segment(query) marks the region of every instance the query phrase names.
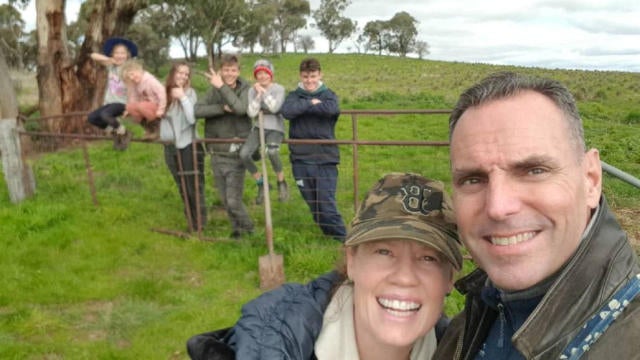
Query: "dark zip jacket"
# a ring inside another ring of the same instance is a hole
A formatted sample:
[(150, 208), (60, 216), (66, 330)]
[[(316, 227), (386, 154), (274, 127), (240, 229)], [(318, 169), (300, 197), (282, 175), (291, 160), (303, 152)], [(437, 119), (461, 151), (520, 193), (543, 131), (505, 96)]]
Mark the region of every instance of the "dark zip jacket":
[[(581, 329), (585, 322), (599, 312), (604, 303), (608, 303), (613, 294), (640, 272), (639, 262), (625, 234), (607, 205), (606, 200), (602, 197), (592, 225), (573, 256), (560, 272), (531, 314), (509, 340), (525, 359), (559, 359), (562, 352)], [(474, 359), (485, 340), (498, 315), (497, 311), (482, 300), (481, 291), (487, 285), (487, 274), (478, 269), (456, 283), (456, 288), (467, 297), (464, 310), (453, 319), (432, 359), (443, 360)], [(583, 356), (581, 360), (617, 360), (640, 359), (640, 296), (637, 296)]]
[[(187, 343), (188, 355), (194, 360), (231, 360), (235, 359), (250, 360), (282, 359), (293, 360), (315, 360), (314, 345), (322, 329), (323, 316), (333, 294), (333, 289), (344, 281), (344, 276), (334, 271), (323, 275), (306, 284), (289, 283), (266, 293), (242, 306), (242, 316), (233, 327), (192, 336)], [(450, 320), (442, 316), (436, 325), (436, 338), (440, 339)]]
[[(288, 94), (281, 108), (281, 113), (289, 122), (289, 139), (322, 139), (335, 140), (335, 126), (340, 114), (337, 95), (323, 84), (315, 91), (311, 93), (299, 87)], [(301, 162), (311, 164), (338, 164), (340, 161), (338, 144), (290, 144), (289, 145), (291, 162)], [(315, 98), (322, 101), (314, 106), (310, 101)]]
[(226, 360), (238, 359), (247, 360), (281, 359), (300, 360), (315, 359), (314, 350), (315, 341), (321, 331), (324, 312), (331, 298), (331, 290), (344, 278), (335, 272), (330, 272), (306, 284), (288, 283), (274, 290), (265, 293), (243, 306), (241, 319), (233, 327), (193, 336), (187, 343), (188, 352), (192, 360), (209, 360), (213, 359)]

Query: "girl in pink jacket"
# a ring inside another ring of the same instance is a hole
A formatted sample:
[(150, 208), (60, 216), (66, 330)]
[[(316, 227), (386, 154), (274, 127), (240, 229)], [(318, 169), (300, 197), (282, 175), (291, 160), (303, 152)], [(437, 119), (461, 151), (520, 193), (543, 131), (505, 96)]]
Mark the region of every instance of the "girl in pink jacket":
[(145, 130), (143, 139), (148, 140), (157, 140), (159, 137), (159, 120), (165, 113), (167, 104), (165, 88), (159, 80), (149, 72), (145, 71), (141, 63), (135, 60), (129, 60), (122, 65), (122, 77), (127, 84), (127, 102), (125, 114), (131, 117), (133, 121), (142, 125)]

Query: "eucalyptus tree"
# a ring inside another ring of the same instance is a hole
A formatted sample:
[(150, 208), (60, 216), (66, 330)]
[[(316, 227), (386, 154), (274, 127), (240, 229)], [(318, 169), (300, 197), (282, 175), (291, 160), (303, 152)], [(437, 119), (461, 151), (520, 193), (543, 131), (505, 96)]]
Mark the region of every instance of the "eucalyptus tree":
[(152, 30), (160, 29), (161, 37), (166, 39), (167, 53), (170, 47), (170, 43), (171, 39), (175, 39), (183, 53), (184, 59), (193, 62), (197, 61), (198, 51), (204, 42), (204, 36), (209, 33), (211, 21), (206, 14), (214, 15), (214, 9), (206, 9), (209, 12), (204, 13), (206, 5), (204, 2), (172, 0), (168, 1), (154, 0), (155, 5), (151, 5), (140, 14), (136, 19), (135, 23), (141, 25), (145, 24), (151, 26)]
[(423, 59), (426, 54), (427, 56), (430, 52), (429, 51), (429, 44), (425, 41), (420, 40), (415, 42), (415, 47), (414, 49), (420, 59)]
[[(39, 92), (39, 108), (41, 116), (46, 117), (78, 111), (85, 111), (96, 107), (101, 101), (106, 79), (103, 68), (97, 67), (90, 57), (91, 52), (100, 51), (102, 44), (106, 38), (116, 35), (123, 35), (131, 24), (136, 13), (148, 5), (147, 0), (90, 0), (85, 3), (87, 20), (87, 26), (82, 44), (76, 53), (71, 51), (68, 43), (67, 26), (64, 9), (65, 0), (49, 0), (47, 1), (36, 1), (36, 25), (38, 44), (37, 69), (37, 77)], [(81, 115), (60, 121), (56, 119), (47, 122), (46, 127), (52, 132), (76, 132), (83, 131), (87, 120)]]
[(379, 52), (378, 53), (380, 56), (385, 48), (385, 42), (384, 40), (388, 25), (387, 22), (379, 20), (375, 20), (373, 21), (367, 22), (363, 30), (362, 36), (366, 39), (366, 48)]
[(161, 66), (167, 63), (169, 55), (170, 38), (155, 31), (156, 29), (151, 22), (135, 22), (129, 29), (127, 33), (128, 37), (138, 45), (139, 57), (151, 72), (158, 73)]
[(342, 41), (350, 37), (356, 30), (357, 23), (346, 17), (341, 16), (345, 9), (351, 4), (351, 0), (321, 0), (320, 6), (317, 10), (313, 11), (313, 17), (316, 23), (316, 26), (328, 41), (329, 47), (329, 53), (333, 53)]
[(277, 10), (273, 25), (273, 31), (277, 34), (280, 45), (280, 51), (285, 54), (286, 50), (286, 47), (289, 42), (295, 40), (294, 36), (297, 30), (305, 27), (307, 22), (306, 17), (310, 16), (310, 5), (308, 0), (271, 0)]
[(306, 55), (310, 50), (313, 50), (315, 46), (315, 42), (311, 36), (307, 34), (308, 35), (301, 35), (296, 38), (297, 48), (301, 48)]
[(418, 32), (416, 26), (419, 22), (407, 12), (402, 11), (395, 14), (387, 23), (387, 27), (389, 31), (389, 35), (386, 46), (391, 53), (396, 53), (403, 57), (413, 50)]
[(153, 72), (157, 73), (161, 65), (167, 63), (169, 57), (170, 39), (175, 33), (174, 27), (173, 6), (164, 3), (154, 4), (138, 12), (133, 23), (127, 31), (127, 36), (137, 44), (139, 53), (138, 57), (142, 59), (145, 65), (149, 66)]
[(275, 17), (278, 10), (277, 5), (270, 0), (246, 0), (247, 11), (242, 19), (243, 21), (239, 30), (239, 35), (235, 44), (236, 46), (249, 48), (250, 53), (254, 53), (256, 45), (261, 45), (263, 51), (272, 48), (274, 32), (272, 30), (272, 25), (275, 20)]
[(24, 67), (24, 50), (22, 44), (22, 38), (25, 36), (24, 31), (25, 23), (21, 16), (20, 12), (11, 4), (0, 5), (0, 47), (3, 51), (7, 65), (10, 67), (20, 69)]
[[(369, 49), (369, 46), (366, 38), (361, 32), (353, 42), (354, 45), (356, 49), (357, 53), (367, 53)], [(356, 32), (358, 31), (357, 29)]]
[(178, 43), (183, 52), (185, 60), (195, 62), (197, 59), (198, 50), (202, 42), (201, 32), (196, 22), (192, 21), (194, 12), (199, 11), (192, 6), (191, 2), (186, 2), (184, 3), (178, 3), (171, 6), (168, 12), (171, 18), (170, 23), (172, 27), (172, 37), (177, 40)]
[(279, 53), (280, 43), (277, 38), (277, 35), (273, 27), (264, 27), (261, 31), (258, 38), (258, 43), (262, 48), (264, 52), (275, 54)]
[(388, 21), (377, 20), (368, 22), (364, 27), (362, 35), (366, 42), (367, 48), (377, 51), (380, 56), (383, 50), (389, 53), (396, 53), (403, 57), (415, 49), (417, 33), (418, 34), (416, 26), (419, 22), (406, 12), (402, 11), (397, 13)]
[(200, 34), (204, 42), (210, 66), (214, 64), (216, 52), (221, 53), (221, 49), (226, 41), (230, 42), (239, 35), (243, 17), (246, 15), (247, 7), (244, 0), (193, 0), (188, 2), (192, 12), (192, 17), (190, 20), (196, 27), (200, 29)]

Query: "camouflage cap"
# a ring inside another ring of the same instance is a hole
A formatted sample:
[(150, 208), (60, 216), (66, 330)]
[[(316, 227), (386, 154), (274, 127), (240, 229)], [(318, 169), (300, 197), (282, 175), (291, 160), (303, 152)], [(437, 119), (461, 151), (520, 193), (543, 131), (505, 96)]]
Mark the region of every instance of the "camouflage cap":
[(461, 270), (462, 260), (453, 209), (449, 197), (444, 191), (444, 184), (440, 181), (428, 179), (418, 174), (404, 173), (390, 173), (381, 178), (369, 191), (362, 202), (355, 217), (351, 223), (351, 227), (345, 241), (345, 246), (353, 246), (367, 242), (391, 239), (402, 239), (413, 240), (427, 245), (437, 250), (445, 256), (457, 270)]

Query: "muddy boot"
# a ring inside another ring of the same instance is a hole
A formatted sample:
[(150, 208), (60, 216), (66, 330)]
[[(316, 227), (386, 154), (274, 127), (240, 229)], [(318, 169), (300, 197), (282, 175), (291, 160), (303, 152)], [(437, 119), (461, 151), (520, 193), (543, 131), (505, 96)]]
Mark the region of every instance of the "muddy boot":
[(126, 129), (122, 124), (114, 132), (114, 141), (113, 146), (114, 150), (125, 151), (128, 147), (132, 137), (132, 133)]
[(278, 193), (278, 199), (280, 202), (284, 202), (288, 201), (289, 197), (289, 193), (287, 184), (285, 180), (281, 181), (278, 181), (278, 187), (277, 185)]
[(154, 141), (159, 139), (160, 122), (159, 120), (156, 120), (152, 121), (147, 121), (143, 123), (142, 122), (145, 132), (143, 136), (143, 140), (150, 141)]

